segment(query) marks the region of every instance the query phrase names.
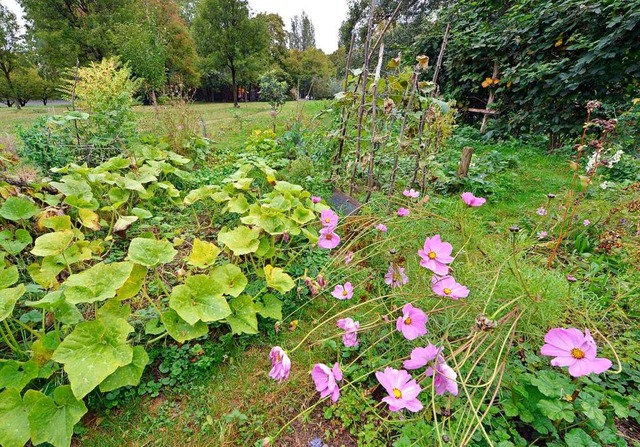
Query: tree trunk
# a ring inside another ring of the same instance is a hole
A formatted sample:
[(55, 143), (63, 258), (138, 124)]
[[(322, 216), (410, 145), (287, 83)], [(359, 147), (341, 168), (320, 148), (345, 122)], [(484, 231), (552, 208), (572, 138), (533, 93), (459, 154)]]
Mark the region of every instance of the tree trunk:
[(232, 89), (234, 105), (235, 108), (239, 108), (238, 99), (238, 88), (236, 76), (236, 71), (234, 66), (232, 64), (231, 68), (232, 84)]
[[(15, 91), (9, 72), (3, 70), (5, 77), (8, 86), (10, 91), (14, 97), (14, 99), (13, 103), (16, 105), (17, 109), (21, 109), (21, 100), (16, 96)], [(8, 103), (9, 99), (8, 101), (7, 99), (7, 105)]]
[(156, 116), (159, 112), (157, 98), (156, 94), (155, 89), (151, 89), (151, 96), (152, 102)]

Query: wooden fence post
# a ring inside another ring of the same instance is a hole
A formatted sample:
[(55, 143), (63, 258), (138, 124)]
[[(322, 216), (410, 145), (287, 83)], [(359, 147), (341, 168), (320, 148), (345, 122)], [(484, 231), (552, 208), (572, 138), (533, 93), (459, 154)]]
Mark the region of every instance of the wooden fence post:
[(457, 175), (461, 178), (467, 177), (473, 153), (473, 147), (465, 146), (462, 151), (461, 157), (460, 161)]

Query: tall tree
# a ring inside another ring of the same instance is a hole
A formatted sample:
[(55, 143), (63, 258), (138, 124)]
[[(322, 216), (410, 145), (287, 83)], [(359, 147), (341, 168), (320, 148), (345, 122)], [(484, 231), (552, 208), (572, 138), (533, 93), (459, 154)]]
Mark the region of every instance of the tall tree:
[(234, 106), (238, 107), (238, 84), (239, 78), (245, 80), (256, 72), (256, 65), (260, 63), (264, 56), (268, 41), (267, 34), (263, 21), (252, 19), (249, 13), (249, 8), (246, 0), (203, 0), (199, 5), (193, 25), (193, 32), (196, 42), (197, 49), (205, 64), (211, 70), (227, 71), (230, 76), (233, 94)]
[[(23, 41), (16, 15), (0, 3), (0, 70), (6, 82), (6, 88), (8, 96), (12, 96), (18, 109), (21, 106), (12, 77), (13, 74), (18, 67), (23, 50)], [(6, 104), (10, 105), (12, 99), (8, 99)]]
[(116, 52), (124, 61), (128, 62), (135, 76), (144, 79), (144, 87), (150, 95), (155, 104), (156, 93), (162, 90), (166, 84), (183, 84), (189, 86), (195, 85), (198, 79), (197, 66), (197, 55), (195, 49), (195, 44), (183, 19), (180, 15), (178, 5), (172, 1), (152, 0), (137, 0), (140, 6), (132, 22), (124, 23), (116, 25), (111, 33)]
[(112, 43), (106, 37), (116, 24), (131, 22), (139, 6), (136, 0), (17, 0), (24, 10), (27, 21), (35, 38), (39, 41), (39, 49), (50, 65), (60, 67), (69, 67), (75, 65), (77, 59), (82, 63), (96, 61), (113, 54)]
[(271, 65), (273, 65), (283, 70), (286, 70), (285, 61), (288, 55), (287, 42), (287, 33), (284, 27), (284, 21), (280, 15), (271, 13), (272, 14), (261, 13), (256, 16), (255, 19), (263, 22), (268, 36), (268, 51)]
[(315, 29), (313, 24), (305, 12), (303, 11), (300, 16), (294, 16), (291, 20), (290, 48), (295, 50), (304, 51), (310, 48), (315, 48)]

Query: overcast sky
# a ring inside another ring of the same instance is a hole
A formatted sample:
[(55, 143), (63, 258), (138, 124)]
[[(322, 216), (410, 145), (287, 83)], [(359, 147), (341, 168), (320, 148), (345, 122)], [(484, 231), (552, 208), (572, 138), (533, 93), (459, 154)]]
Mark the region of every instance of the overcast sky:
[(283, 19), (287, 30), (290, 30), (290, 22), (292, 17), (296, 15), (300, 15), (304, 10), (311, 20), (315, 28), (316, 36), (316, 46), (321, 49), (326, 53), (331, 53), (337, 49), (338, 45), (338, 33), (340, 25), (347, 15), (347, 0), (249, 0), (249, 3), (254, 12), (271, 12), (279, 14)]
[[(326, 53), (330, 53), (336, 50), (338, 45), (338, 34), (339, 28), (347, 13), (347, 0), (249, 0), (250, 5), (254, 12), (258, 13), (262, 12), (277, 13), (283, 18), (286, 28), (290, 31), (290, 22), (292, 17), (301, 14), (304, 9), (314, 25), (316, 33), (316, 46)], [(15, 0), (0, 0), (2, 4), (7, 6), (19, 16), (23, 13)]]

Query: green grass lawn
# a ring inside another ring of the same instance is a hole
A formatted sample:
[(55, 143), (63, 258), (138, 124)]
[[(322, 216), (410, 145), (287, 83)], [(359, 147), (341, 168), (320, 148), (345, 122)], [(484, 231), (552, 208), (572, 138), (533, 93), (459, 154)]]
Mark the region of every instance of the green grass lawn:
[[(206, 132), (210, 137), (217, 138), (231, 137), (237, 134), (243, 134), (248, 130), (260, 127), (269, 127), (272, 122), (270, 105), (259, 101), (249, 103), (241, 103), (239, 108), (235, 109), (231, 103), (193, 103), (189, 108), (199, 121), (202, 118)], [(0, 108), (0, 135), (8, 134), (15, 137), (16, 126), (28, 127), (37, 117), (56, 114), (63, 114), (68, 110), (68, 106), (40, 106), (26, 107), (19, 110), (15, 108)], [(290, 101), (285, 104), (277, 118), (277, 123), (281, 126), (300, 115), (306, 117), (311, 117), (322, 110), (326, 105), (324, 101)], [(156, 122), (155, 109), (151, 106), (139, 106), (135, 108), (140, 118), (140, 129), (145, 130), (152, 129)], [(165, 108), (160, 106), (161, 111)], [(202, 125), (200, 121), (200, 129)]]

